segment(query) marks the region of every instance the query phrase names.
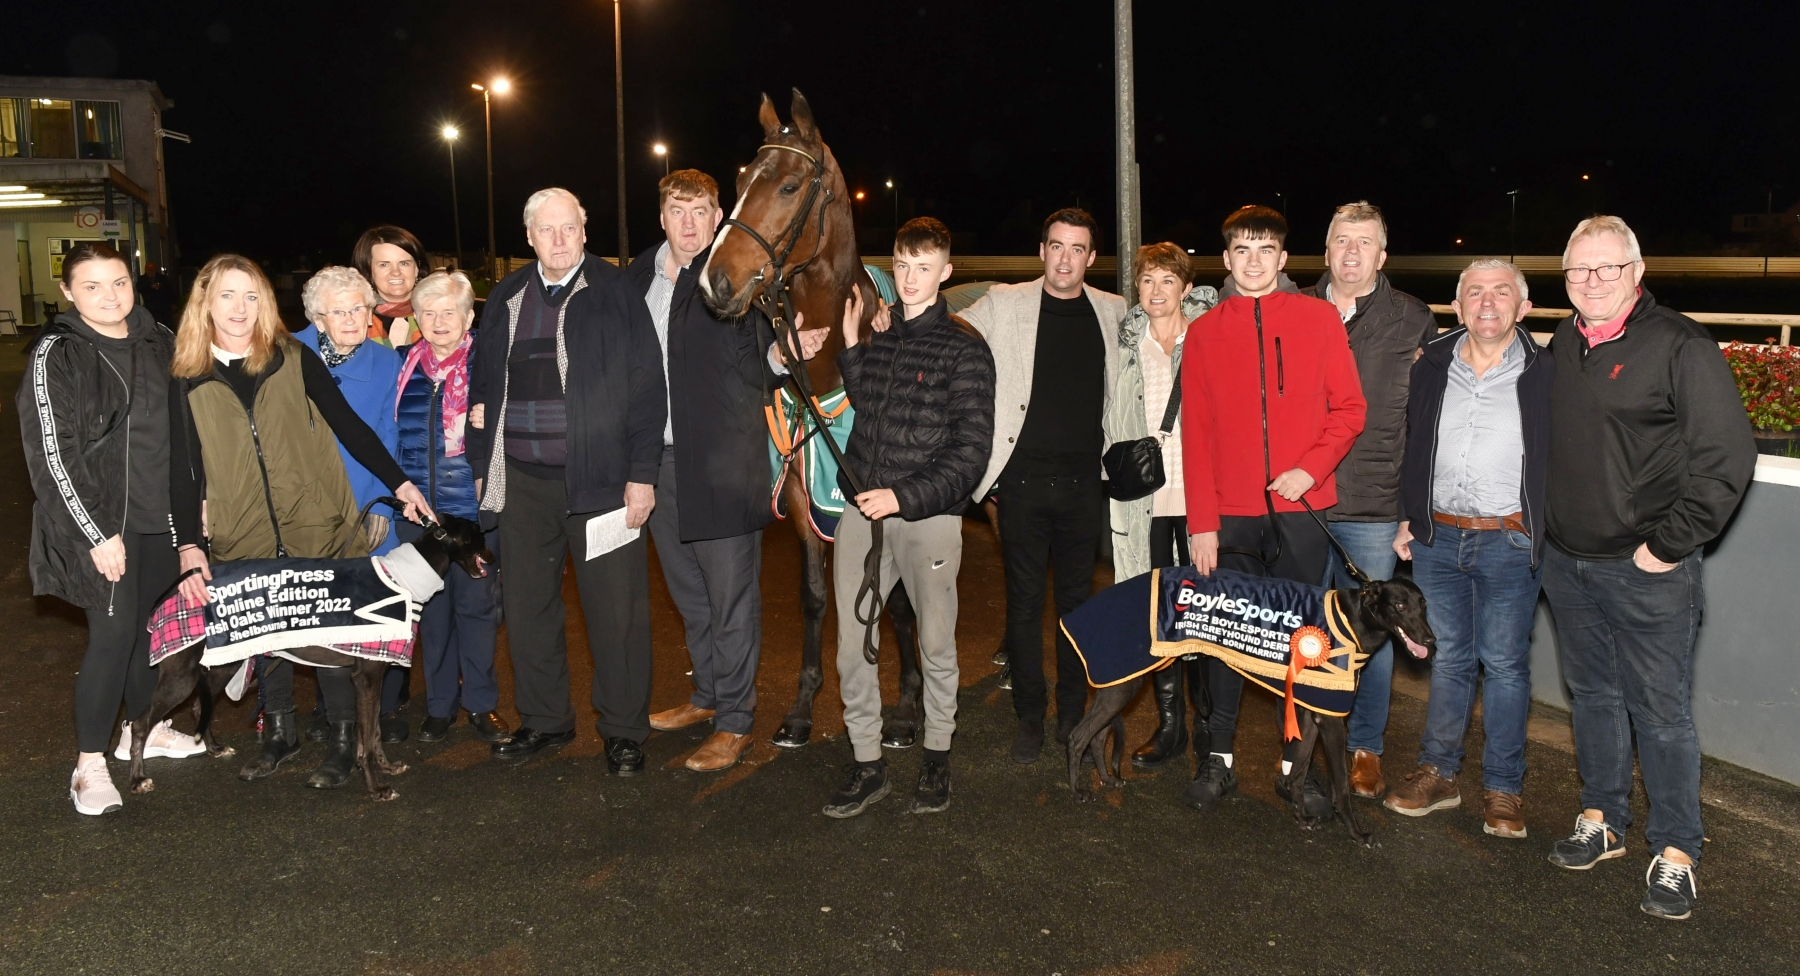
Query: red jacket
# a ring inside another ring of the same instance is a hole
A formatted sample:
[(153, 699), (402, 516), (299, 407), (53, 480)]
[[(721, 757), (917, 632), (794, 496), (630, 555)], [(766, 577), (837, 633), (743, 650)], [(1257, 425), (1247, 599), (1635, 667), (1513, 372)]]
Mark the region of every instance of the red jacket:
[[(1330, 303), (1297, 294), (1278, 292), (1259, 298), (1232, 296), (1192, 323), (1183, 344), (1181, 429), (1188, 532), (1217, 531), (1220, 516), (1265, 516), (1264, 489), (1273, 476), (1299, 466), (1317, 482), (1305, 499), (1320, 512), (1336, 503), (1334, 472), (1364, 426), (1366, 404), (1342, 320)], [(1271, 494), (1276, 511), (1302, 511), (1301, 506)], [(1257, 378), (1259, 331), (1262, 341), (1265, 390)], [(1265, 410), (1268, 457), (1265, 471), (1264, 450)]]

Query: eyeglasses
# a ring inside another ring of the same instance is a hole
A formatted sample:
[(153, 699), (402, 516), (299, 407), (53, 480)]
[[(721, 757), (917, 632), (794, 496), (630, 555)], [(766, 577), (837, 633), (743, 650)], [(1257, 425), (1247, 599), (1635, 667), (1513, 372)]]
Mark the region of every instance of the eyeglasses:
[(1572, 284), (1579, 284), (1587, 281), (1591, 275), (1597, 277), (1601, 281), (1613, 281), (1619, 279), (1626, 265), (1611, 264), (1592, 268), (1584, 267), (1573, 267), (1564, 269), (1563, 274), (1567, 283)]
[(369, 309), (367, 305), (357, 305), (348, 309), (336, 310), (329, 310), (324, 313), (326, 318), (341, 321), (351, 321), (359, 319), (365, 315)]

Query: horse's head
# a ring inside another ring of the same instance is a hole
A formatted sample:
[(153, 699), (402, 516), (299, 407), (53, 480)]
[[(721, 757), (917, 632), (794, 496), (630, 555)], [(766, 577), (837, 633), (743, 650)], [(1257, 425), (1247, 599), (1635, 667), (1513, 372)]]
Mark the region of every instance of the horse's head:
[(769, 97), (763, 94), (759, 116), (763, 129), (763, 145), (737, 178), (737, 203), (714, 240), (709, 259), (700, 274), (699, 284), (707, 304), (718, 315), (733, 318), (743, 315), (764, 284), (808, 261), (821, 244), (821, 216), (836, 191), (827, 178), (828, 154), (804, 96), (795, 89), (791, 105), (792, 123), (782, 124)]
[(1359, 611), (1352, 620), (1365, 651), (1371, 652), (1380, 645), (1382, 631), (1400, 640), (1415, 659), (1424, 661), (1436, 646), (1436, 638), (1427, 620), (1425, 597), (1411, 580), (1398, 577), (1387, 581), (1373, 580), (1363, 584), (1360, 590), (1347, 595)]

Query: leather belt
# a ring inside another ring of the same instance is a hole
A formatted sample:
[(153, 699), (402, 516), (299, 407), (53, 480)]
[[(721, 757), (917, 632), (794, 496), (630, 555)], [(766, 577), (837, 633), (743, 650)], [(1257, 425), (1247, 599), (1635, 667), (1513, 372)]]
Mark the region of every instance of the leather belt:
[(1499, 517), (1470, 517), (1453, 515), (1440, 512), (1433, 512), (1433, 522), (1460, 529), (1494, 531), (1506, 529), (1530, 536), (1530, 533), (1518, 512)]

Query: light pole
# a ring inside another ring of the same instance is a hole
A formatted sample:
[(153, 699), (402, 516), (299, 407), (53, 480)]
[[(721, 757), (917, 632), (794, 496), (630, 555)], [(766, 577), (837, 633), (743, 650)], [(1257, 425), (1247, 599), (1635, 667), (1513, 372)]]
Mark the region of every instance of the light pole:
[(498, 260), (495, 233), (492, 138), (491, 119), (491, 94), (506, 94), (510, 89), (510, 81), (502, 77), (492, 80), (489, 85), (471, 84), (471, 88), (482, 93), (484, 105), (484, 121), (486, 140), (487, 204), (487, 272), (490, 283), (498, 280)]
[(892, 199), (894, 232), (897, 236), (899, 226), (898, 215), (898, 194), (895, 181), (888, 178), (885, 182), (885, 187), (889, 192)]
[(1132, 0), (1115, 0), (1115, 38), (1116, 139), (1117, 267), (1117, 286), (1128, 307), (1136, 304), (1135, 277), (1132, 265), (1141, 235), (1141, 213), (1139, 168), (1135, 152), (1134, 48), (1133, 40)]
[(1506, 191), (1510, 201), (1511, 213), (1509, 225), (1509, 246), (1512, 253), (1509, 256), (1509, 261), (1516, 263), (1516, 223), (1517, 201), (1520, 190)]
[(460, 214), (459, 199), (456, 186), (455, 167), (455, 145), (461, 131), (454, 125), (445, 124), (441, 130), (441, 134), (447, 145), (449, 155), (454, 237), (456, 252), (456, 264), (459, 269), (464, 259), (460, 229)]
[(625, 141), (622, 59), (622, 42), (620, 0), (613, 0), (615, 37), (615, 112), (616, 116), (618, 247), (620, 266), (623, 267), (629, 258), (626, 206)]
[(659, 142), (653, 145), (653, 153), (664, 161), (665, 165), (665, 177), (669, 175), (670, 169), (669, 152), (668, 147), (664, 144)]

